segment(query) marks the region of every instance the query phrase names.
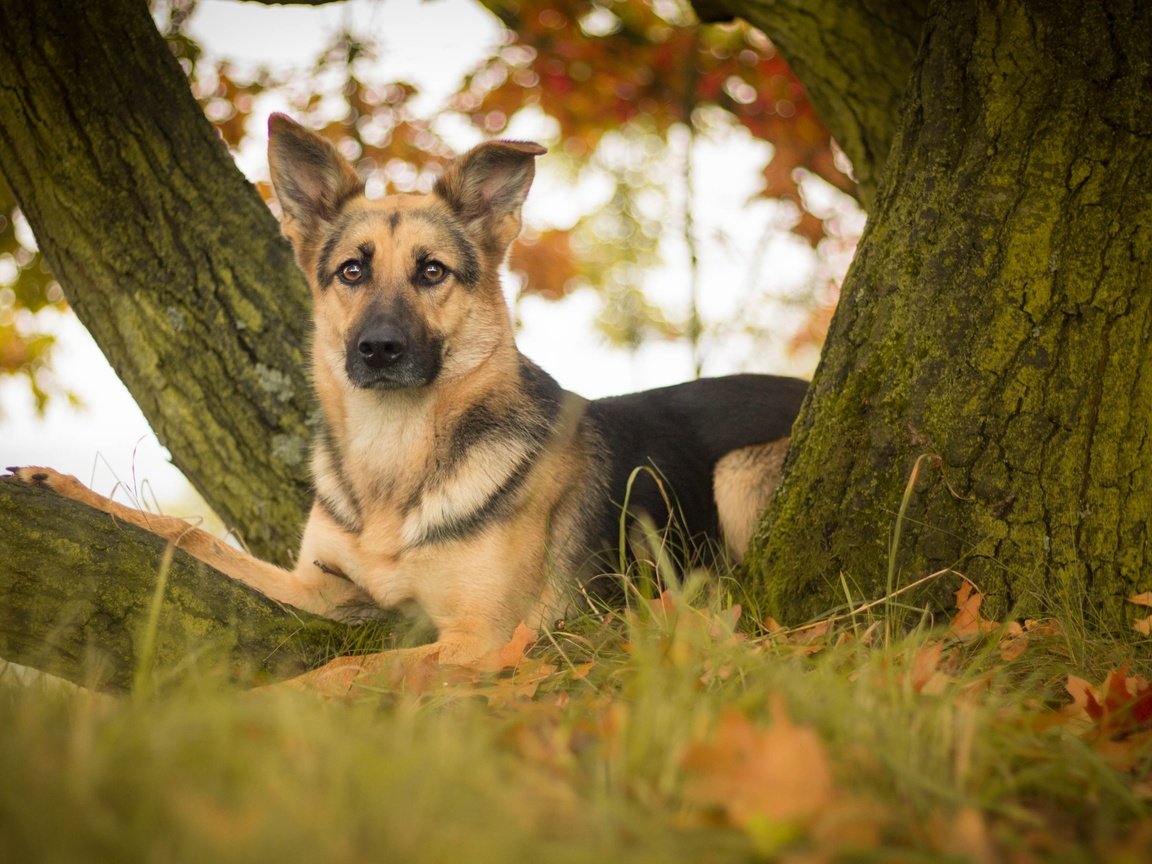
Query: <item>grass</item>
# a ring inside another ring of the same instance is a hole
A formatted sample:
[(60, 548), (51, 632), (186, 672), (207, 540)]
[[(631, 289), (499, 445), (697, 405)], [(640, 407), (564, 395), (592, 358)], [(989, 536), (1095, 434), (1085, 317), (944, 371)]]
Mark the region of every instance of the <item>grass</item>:
[(251, 694), (229, 687), (219, 669), (199, 668), (162, 688), (140, 683), (132, 696), (116, 700), (46, 679), (3, 674), (0, 685), (0, 861), (395, 861), (716, 862), (762, 860), (827, 861), (1146, 860), (1152, 841), (1149, 731), (1116, 715), (1104, 730), (1064, 690), (1070, 673), (1096, 683), (1137, 652), (1136, 645), (1088, 638), (1069, 621), (1034, 628), (1018, 638), (984, 621), (977, 634), (917, 629), (873, 615), (885, 605), (801, 632), (748, 636), (716, 589), (692, 579), (686, 588), (651, 599), (635, 598), (628, 613), (573, 622), (495, 672), (436, 669), (400, 688), (384, 681), (340, 702), (289, 689)]

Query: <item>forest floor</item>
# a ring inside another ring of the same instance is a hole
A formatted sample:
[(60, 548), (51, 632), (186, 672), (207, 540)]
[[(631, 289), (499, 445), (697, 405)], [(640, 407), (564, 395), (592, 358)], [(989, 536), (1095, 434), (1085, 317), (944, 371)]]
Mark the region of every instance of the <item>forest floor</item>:
[(539, 638), (524, 630), (480, 668), (422, 666), (401, 679), (364, 683), (339, 700), (285, 686), (247, 693), (228, 683), (227, 670), (196, 663), (157, 676), (128, 695), (112, 697), (6, 667), (0, 678), (0, 861), (287, 862), (492, 862), (965, 861), (1152, 861), (1152, 687), (1146, 635), (1135, 631), (1128, 640), (1091, 638), (1085, 625), (1065, 620), (990, 622), (980, 617), (980, 594), (959, 575), (943, 573), (956, 586), (956, 607), (948, 621), (930, 627), (917, 611), (892, 600), (794, 631), (749, 618), (712, 582), (633, 601), (625, 613), (573, 622)]

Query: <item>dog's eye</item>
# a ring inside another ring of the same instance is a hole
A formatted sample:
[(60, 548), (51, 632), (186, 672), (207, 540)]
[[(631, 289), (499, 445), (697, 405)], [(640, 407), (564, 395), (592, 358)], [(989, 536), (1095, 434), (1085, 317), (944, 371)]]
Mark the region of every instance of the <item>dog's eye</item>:
[(438, 284), (446, 278), (449, 272), (446, 266), (439, 262), (434, 260), (423, 263), (420, 267), (418, 275), (419, 281), (425, 286), (433, 286)]
[(342, 282), (348, 285), (354, 285), (360, 282), (364, 278), (365, 272), (364, 268), (360, 262), (355, 260), (349, 260), (340, 266), (337, 275)]

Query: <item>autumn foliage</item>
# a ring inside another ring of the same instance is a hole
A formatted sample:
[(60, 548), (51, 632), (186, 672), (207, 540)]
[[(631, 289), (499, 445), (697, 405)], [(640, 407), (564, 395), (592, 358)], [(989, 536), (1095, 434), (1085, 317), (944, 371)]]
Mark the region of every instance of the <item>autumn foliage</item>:
[[(856, 186), (799, 82), (765, 36), (745, 23), (700, 26), (685, 3), (650, 0), (604, 0), (595, 4), (570, 0), (483, 0), (507, 29), (502, 46), (466, 78), (442, 112), (464, 117), (484, 136), (501, 135), (522, 111), (541, 112), (555, 124), (554, 152), (582, 171), (608, 135), (641, 138), (647, 147), (663, 148), (671, 130), (681, 127), (695, 136), (738, 127), (774, 146), (760, 187), (747, 193), (790, 202), (797, 215), (791, 229), (815, 247), (828, 235), (825, 214), (811, 212), (801, 191), (802, 177), (812, 175), (851, 195)], [(262, 135), (252, 121), (261, 96), (272, 91), (288, 96), (293, 112), (335, 142), (367, 179), (370, 192), (425, 190), (455, 152), (436, 131), (436, 119), (412, 110), (419, 90), (407, 81), (380, 82), (372, 72), (377, 50), (369, 35), (339, 33), (311, 64), (286, 71), (240, 69), (230, 60), (210, 57), (189, 34), (188, 25), (196, 5), (192, 0), (174, 0), (160, 17), (164, 34), (188, 76), (193, 93), (228, 147), (238, 151), (250, 135)], [(600, 328), (611, 342), (635, 346), (650, 338), (699, 339), (694, 323), (669, 315), (640, 291), (644, 272), (660, 261), (659, 236), (672, 217), (644, 215), (636, 197), (669, 184), (668, 154), (652, 154), (652, 168), (641, 183), (616, 172), (617, 191), (598, 213), (585, 214), (575, 226), (529, 228), (510, 256), (521, 291), (557, 301), (579, 286), (595, 289), (605, 298)], [(12, 227), (20, 215), (0, 186), (0, 372), (27, 374), (41, 407), (54, 389), (47, 372), (52, 341), (27, 316), (48, 304), (64, 308), (63, 295), (28, 237), (17, 237)], [(794, 339), (798, 346), (820, 343), (826, 328), (829, 306), (823, 302)], [(601, 159), (597, 168), (610, 174), (620, 170)], [(271, 188), (260, 183), (260, 192), (270, 200)]]

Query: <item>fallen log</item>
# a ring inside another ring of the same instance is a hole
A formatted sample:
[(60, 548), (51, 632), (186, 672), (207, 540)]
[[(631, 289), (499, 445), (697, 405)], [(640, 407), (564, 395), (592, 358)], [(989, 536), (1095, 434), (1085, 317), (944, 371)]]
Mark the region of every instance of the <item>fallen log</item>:
[[(264, 683), (304, 672), (355, 646), (359, 650), (383, 648), (402, 617), (392, 614), (366, 625), (348, 625), (321, 618), (274, 602), (178, 550), (168, 550), (163, 539), (81, 504), (5, 476), (0, 478), (0, 659), (45, 671), (82, 685), (115, 692), (128, 690), (142, 669), (150, 672), (149, 683), (159, 685), (197, 669), (225, 670), (229, 678), (244, 685)], [(158, 590), (163, 592), (158, 605), (152, 612)]]

